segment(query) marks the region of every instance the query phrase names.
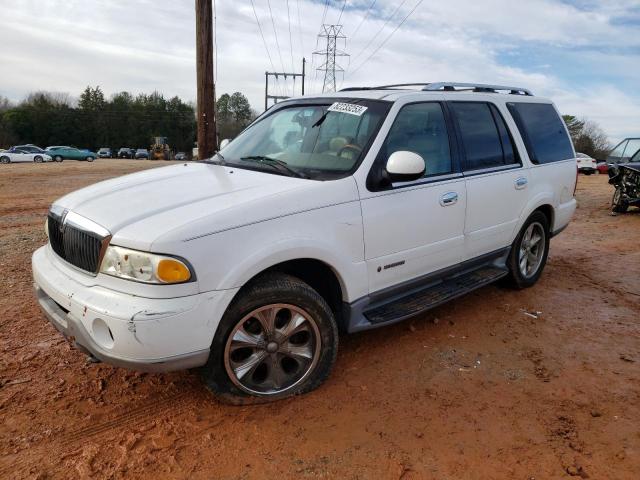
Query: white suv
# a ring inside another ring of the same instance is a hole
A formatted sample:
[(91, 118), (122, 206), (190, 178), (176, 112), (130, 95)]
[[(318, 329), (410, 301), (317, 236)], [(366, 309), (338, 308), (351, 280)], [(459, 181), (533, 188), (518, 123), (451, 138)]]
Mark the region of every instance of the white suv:
[(516, 289), (531, 286), (538, 280), (545, 264), (551, 237), (566, 227), (575, 210), (576, 158), (568, 133), (554, 105), (522, 88), (456, 83), (432, 83), (348, 89), (334, 94), (286, 100), (269, 109), (218, 154), (203, 162), (174, 165), (113, 179), (76, 191), (54, 202), (46, 220), (49, 243), (33, 254), (33, 272), (37, 297), (50, 322), (82, 350), (113, 365), (149, 371), (163, 371), (199, 367), (207, 387), (229, 402), (276, 399), (313, 390), (327, 377), (336, 359), (339, 331), (354, 332), (398, 322), (504, 277)]

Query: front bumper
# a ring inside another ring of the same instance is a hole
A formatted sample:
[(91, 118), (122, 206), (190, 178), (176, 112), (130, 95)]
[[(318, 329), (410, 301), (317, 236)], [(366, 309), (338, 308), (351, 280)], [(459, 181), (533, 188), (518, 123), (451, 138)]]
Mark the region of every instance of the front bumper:
[(32, 261), (35, 294), (39, 304), (49, 321), (81, 350), (92, 355), (100, 360), (117, 366), (141, 371), (160, 372), (186, 369), (204, 365), (209, 357), (209, 349), (218, 324), (235, 291), (227, 290), (173, 298), (145, 298), (108, 289), (99, 285), (97, 278), (73, 270), (56, 257), (47, 244), (35, 252)]

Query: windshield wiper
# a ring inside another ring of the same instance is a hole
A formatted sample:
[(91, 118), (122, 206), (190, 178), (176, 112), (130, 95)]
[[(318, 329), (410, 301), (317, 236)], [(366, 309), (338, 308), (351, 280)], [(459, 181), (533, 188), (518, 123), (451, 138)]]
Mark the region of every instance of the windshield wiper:
[(308, 176), (299, 171), (289, 167), (287, 163), (281, 160), (259, 155), (252, 156), (243, 157), (239, 160), (250, 161), (259, 163), (274, 167), (275, 169), (286, 172), (290, 175), (300, 178), (308, 179)]

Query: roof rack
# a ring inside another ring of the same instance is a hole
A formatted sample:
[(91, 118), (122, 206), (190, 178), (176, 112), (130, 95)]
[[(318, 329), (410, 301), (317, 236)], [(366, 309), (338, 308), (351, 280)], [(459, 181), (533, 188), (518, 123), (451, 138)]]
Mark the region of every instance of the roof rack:
[(420, 86), (422, 91), (470, 91), (482, 93), (497, 93), (500, 91), (508, 91), (509, 94), (518, 95), (533, 96), (533, 93), (527, 89), (519, 87), (496, 85), (471, 83), (449, 82), (437, 82), (435, 83), (413, 83), (395, 84), (372, 87), (350, 87), (339, 90), (342, 92), (348, 91), (398, 89), (402, 87), (413, 87)]
[(438, 82), (436, 83), (431, 83), (426, 85), (422, 90), (427, 91), (439, 91), (437, 90), (451, 91), (470, 90), (475, 92), (490, 93), (496, 93), (499, 91), (509, 91), (510, 94), (519, 95), (533, 96), (532, 92), (527, 89), (519, 87), (498, 85), (469, 83), (449, 82)]

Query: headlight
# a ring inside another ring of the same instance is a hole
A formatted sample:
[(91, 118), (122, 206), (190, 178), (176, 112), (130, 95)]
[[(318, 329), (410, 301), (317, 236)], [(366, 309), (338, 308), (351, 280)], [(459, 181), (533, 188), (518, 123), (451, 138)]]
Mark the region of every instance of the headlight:
[(115, 246), (109, 246), (102, 261), (100, 272), (108, 275), (150, 284), (170, 284), (187, 282), (193, 277), (192, 273), (186, 263), (176, 258), (148, 253)]

